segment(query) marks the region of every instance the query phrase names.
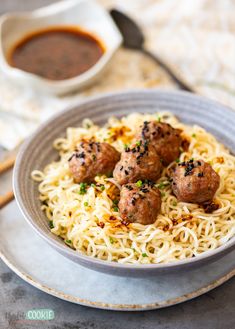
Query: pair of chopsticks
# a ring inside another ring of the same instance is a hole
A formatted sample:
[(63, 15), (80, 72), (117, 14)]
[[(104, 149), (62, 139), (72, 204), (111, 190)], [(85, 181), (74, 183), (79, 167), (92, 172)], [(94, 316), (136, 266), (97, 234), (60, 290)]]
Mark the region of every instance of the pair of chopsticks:
[[(15, 157), (13, 154), (11, 157), (10, 155), (7, 159), (0, 162), (0, 175), (7, 171), (13, 167), (15, 162)], [(1, 209), (11, 201), (15, 198), (14, 197), (13, 191), (9, 191), (2, 195), (0, 195), (0, 209)]]

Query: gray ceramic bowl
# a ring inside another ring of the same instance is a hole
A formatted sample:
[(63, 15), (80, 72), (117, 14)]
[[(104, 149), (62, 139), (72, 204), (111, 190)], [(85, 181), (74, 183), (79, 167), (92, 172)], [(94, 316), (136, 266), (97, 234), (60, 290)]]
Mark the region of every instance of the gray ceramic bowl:
[(213, 251), (209, 251), (197, 257), (167, 264), (151, 265), (126, 265), (95, 259), (82, 254), (71, 249), (58, 237), (51, 233), (48, 224), (45, 214), (40, 209), (41, 205), (38, 196), (37, 184), (31, 180), (30, 175), (33, 169), (43, 169), (46, 164), (55, 159), (57, 155), (52, 146), (53, 140), (59, 136), (65, 135), (66, 128), (70, 126), (79, 126), (84, 118), (91, 118), (95, 123), (102, 124), (112, 115), (118, 116), (122, 116), (132, 112), (147, 112), (151, 113), (161, 110), (171, 111), (177, 115), (179, 119), (186, 123), (191, 124), (195, 123), (203, 127), (212, 133), (222, 142), (233, 151), (235, 150), (235, 112), (219, 104), (189, 93), (183, 92), (171, 92), (156, 90), (158, 91), (139, 91), (108, 95), (103, 97), (92, 99), (73, 108), (65, 111), (54, 117), (40, 127), (23, 145), (18, 155), (14, 171), (14, 191), (17, 202), (24, 216), (33, 229), (54, 248), (61, 254), (75, 262), (92, 269), (115, 275), (143, 277), (159, 274), (165, 272), (171, 272), (180, 270), (184, 270), (205, 264), (218, 259), (230, 251), (235, 247), (235, 237), (222, 246)]

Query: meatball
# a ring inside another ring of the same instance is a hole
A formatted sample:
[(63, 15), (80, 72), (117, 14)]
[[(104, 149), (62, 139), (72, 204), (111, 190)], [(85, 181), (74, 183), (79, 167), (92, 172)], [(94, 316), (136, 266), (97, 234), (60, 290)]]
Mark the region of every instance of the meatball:
[(124, 152), (121, 153), (121, 157), (120, 161), (116, 165), (113, 175), (117, 182), (121, 185), (125, 184), (129, 182), (135, 182), (139, 180), (150, 180), (155, 181), (159, 178), (162, 169), (162, 165), (159, 157), (155, 149), (152, 145), (148, 145), (148, 142), (144, 141), (139, 141), (130, 148), (126, 148)]
[(125, 221), (139, 223), (145, 225), (151, 224), (155, 222), (161, 207), (161, 196), (160, 191), (156, 188), (152, 182), (148, 182), (139, 187), (138, 188), (138, 184), (132, 183), (125, 185), (123, 185), (120, 193), (119, 210), (121, 216)]
[(204, 203), (212, 200), (219, 186), (220, 182), (220, 178), (218, 174), (214, 171), (211, 165), (201, 160), (195, 161), (191, 160), (187, 162), (182, 162), (177, 165), (173, 174), (172, 179), (173, 177), (172, 186), (173, 192), (179, 201), (187, 202), (192, 203)]
[(116, 164), (120, 158), (120, 154), (114, 147), (107, 143), (91, 142), (84, 141), (79, 144), (76, 151), (72, 155), (69, 160), (69, 166), (70, 170), (73, 175), (75, 181), (78, 183), (84, 182), (89, 183), (93, 182), (96, 175), (105, 175), (109, 176), (113, 171)]
[(162, 161), (165, 166), (172, 162), (179, 157), (180, 153), (180, 149), (182, 145), (183, 141), (180, 135), (181, 131), (182, 130), (173, 128), (170, 124), (153, 121), (149, 122), (145, 121), (141, 128), (140, 132), (137, 134), (137, 138), (147, 140), (149, 140), (156, 150)]

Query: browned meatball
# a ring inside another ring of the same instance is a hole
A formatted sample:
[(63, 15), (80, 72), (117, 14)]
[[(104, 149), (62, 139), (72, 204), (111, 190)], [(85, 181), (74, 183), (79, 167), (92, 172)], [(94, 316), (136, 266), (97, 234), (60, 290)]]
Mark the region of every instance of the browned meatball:
[(121, 193), (120, 192), (119, 211), (121, 216), (125, 221), (139, 223), (145, 225), (151, 224), (155, 222), (161, 207), (161, 195), (158, 189), (154, 187), (154, 183), (148, 182), (139, 187), (134, 183), (132, 183), (122, 186)]
[(162, 169), (162, 165), (159, 157), (155, 149), (152, 145), (148, 145), (148, 142), (144, 141), (139, 141), (130, 148), (126, 148), (124, 152), (121, 153), (121, 159), (117, 164), (114, 170), (113, 175), (116, 180), (120, 185), (125, 184), (129, 182), (135, 182), (139, 180), (150, 180), (155, 181), (159, 178)]
[(218, 174), (214, 171), (211, 165), (201, 160), (195, 161), (191, 160), (187, 162), (182, 162), (178, 164), (173, 174), (172, 188), (174, 193), (179, 201), (187, 202), (192, 203), (203, 203), (212, 200), (217, 189), (218, 189), (220, 182), (220, 178)]
[(172, 162), (179, 157), (180, 153), (180, 148), (182, 145), (183, 141), (180, 135), (181, 130), (173, 128), (170, 124), (153, 121), (149, 122), (145, 121), (141, 127), (141, 131), (137, 134), (137, 138), (147, 140), (149, 140), (156, 150), (162, 161), (165, 166)]
[(120, 158), (120, 154), (114, 147), (107, 143), (91, 142), (84, 141), (79, 144), (76, 151), (73, 154), (69, 160), (69, 167), (72, 174), (76, 182), (79, 183), (84, 182), (89, 183), (93, 182), (96, 175), (111, 175), (116, 164)]

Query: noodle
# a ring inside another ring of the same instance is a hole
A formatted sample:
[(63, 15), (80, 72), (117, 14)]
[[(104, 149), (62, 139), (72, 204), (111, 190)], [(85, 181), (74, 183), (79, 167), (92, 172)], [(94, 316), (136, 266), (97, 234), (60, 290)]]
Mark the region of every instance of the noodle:
[[(162, 112), (155, 114), (138, 114), (134, 113), (120, 119), (110, 118), (107, 124), (102, 127), (95, 126), (89, 119), (85, 119), (82, 128), (67, 128), (67, 138), (59, 138), (54, 141), (54, 146), (58, 151), (60, 157), (59, 161), (48, 164), (43, 171), (36, 170), (32, 171), (32, 178), (39, 183), (40, 199), (43, 203), (42, 208), (51, 224), (51, 231), (64, 239), (67, 245), (89, 256), (104, 260), (133, 264), (165, 263), (196, 256), (206, 251), (214, 249), (227, 242), (235, 233), (235, 157), (209, 133), (197, 125), (188, 126), (181, 123), (171, 113)], [(80, 184), (75, 184), (69, 169), (68, 160), (80, 140), (93, 138), (97, 141), (110, 143), (119, 151), (124, 150), (124, 145), (132, 142), (139, 127), (143, 122), (157, 119), (169, 123), (174, 127), (182, 129), (184, 137), (190, 142), (188, 151), (180, 154), (180, 161), (185, 161), (191, 159), (202, 159), (211, 164), (213, 168), (220, 176), (220, 186), (215, 196), (215, 201), (219, 204), (219, 208), (210, 214), (206, 213), (203, 208), (196, 204), (178, 202), (172, 192), (167, 173), (172, 164), (165, 168), (161, 177), (157, 182), (162, 195), (161, 211), (155, 223), (148, 225), (134, 223), (127, 225), (122, 224), (120, 215), (113, 203), (114, 198), (118, 195), (120, 186), (111, 178), (100, 176), (95, 177), (96, 184), (88, 185), (86, 193), (81, 193)]]

